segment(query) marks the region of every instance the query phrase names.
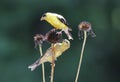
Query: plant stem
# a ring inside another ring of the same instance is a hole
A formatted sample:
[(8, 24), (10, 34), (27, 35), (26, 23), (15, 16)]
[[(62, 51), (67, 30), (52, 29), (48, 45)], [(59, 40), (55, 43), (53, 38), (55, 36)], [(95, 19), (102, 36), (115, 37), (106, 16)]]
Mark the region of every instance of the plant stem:
[(81, 55), (80, 53), (80, 58), (78, 66), (78, 68), (75, 81), (76, 82), (78, 81), (78, 78), (80, 71), (82, 61), (84, 49), (86, 43), (87, 33), (88, 32), (84, 31), (84, 38), (82, 46)]
[(55, 55), (54, 44), (52, 44), (52, 54), (53, 52), (52, 56), (52, 60), (51, 71), (51, 78), (50, 82), (53, 82), (54, 74), (55, 61)]
[[(42, 63), (42, 72), (43, 78), (43, 82), (45, 82), (45, 72), (44, 63)], [(42, 46), (43, 45), (39, 44), (39, 50), (42, 57), (43, 55), (42, 50)]]

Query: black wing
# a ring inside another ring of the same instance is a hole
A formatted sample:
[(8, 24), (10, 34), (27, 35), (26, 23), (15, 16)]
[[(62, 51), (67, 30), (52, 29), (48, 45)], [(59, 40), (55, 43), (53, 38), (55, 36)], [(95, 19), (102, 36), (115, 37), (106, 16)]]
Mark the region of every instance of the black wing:
[(58, 19), (59, 20), (67, 26), (69, 27), (69, 25), (65, 19), (63, 18), (57, 17)]
[(67, 22), (64, 18), (57, 17), (58, 19), (59, 20), (63, 23), (68, 27), (69, 27), (70, 32), (72, 30)]

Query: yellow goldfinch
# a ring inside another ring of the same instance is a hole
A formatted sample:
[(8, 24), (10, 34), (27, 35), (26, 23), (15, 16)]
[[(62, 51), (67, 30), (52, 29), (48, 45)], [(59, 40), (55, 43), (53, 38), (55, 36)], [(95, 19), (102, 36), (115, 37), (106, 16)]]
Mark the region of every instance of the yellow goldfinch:
[(53, 26), (54, 28), (64, 31), (68, 37), (68, 38), (73, 40), (73, 38), (70, 32), (68, 31), (72, 31), (69, 27), (69, 25), (66, 20), (63, 16), (55, 13), (48, 12), (44, 14), (43, 14), (41, 18), (41, 22), (43, 20), (45, 20)]
[[(52, 63), (52, 59), (53, 51), (51, 46), (48, 50), (47, 48), (47, 50), (43, 57), (39, 58), (36, 62), (29, 66), (28, 68), (31, 68), (31, 72), (32, 71), (41, 64), (47, 62), (48, 62)], [(70, 49), (70, 44), (69, 40), (66, 39), (64, 40), (60, 43), (55, 43), (54, 46), (55, 59), (57, 59), (61, 54), (62, 56), (62, 53), (68, 49), (69, 47)]]

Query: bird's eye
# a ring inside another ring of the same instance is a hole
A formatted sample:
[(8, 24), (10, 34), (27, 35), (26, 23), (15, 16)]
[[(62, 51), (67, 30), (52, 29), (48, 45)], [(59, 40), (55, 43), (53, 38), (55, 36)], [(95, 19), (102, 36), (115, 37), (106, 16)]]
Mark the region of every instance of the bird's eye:
[(64, 42), (67, 44), (69, 44), (68, 40), (65, 39)]
[(46, 15), (47, 14), (43, 14), (42, 17), (45, 17)]
[(70, 42), (66, 41), (67, 44)]

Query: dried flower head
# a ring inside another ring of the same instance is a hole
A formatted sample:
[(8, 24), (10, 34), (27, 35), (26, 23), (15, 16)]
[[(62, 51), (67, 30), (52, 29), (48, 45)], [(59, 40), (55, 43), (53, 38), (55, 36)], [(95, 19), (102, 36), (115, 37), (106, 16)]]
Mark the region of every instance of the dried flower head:
[(85, 31), (89, 31), (91, 28), (91, 24), (89, 22), (83, 21), (85, 22), (81, 22), (78, 27), (79, 27), (79, 30)]
[(80, 39), (82, 37), (83, 39), (83, 32), (85, 31), (89, 34), (87, 35), (92, 35), (90, 36), (95, 37), (96, 36), (91, 27), (91, 24), (88, 22), (85, 21), (81, 22), (78, 26), (79, 31), (78, 35)]
[(36, 49), (37, 45), (42, 44), (45, 39), (43, 35), (41, 34), (36, 34), (34, 37), (35, 47)]
[(46, 32), (45, 38), (48, 42), (52, 43), (56, 43), (61, 41), (62, 37), (62, 32), (58, 32), (54, 29), (50, 30), (47, 34)]

